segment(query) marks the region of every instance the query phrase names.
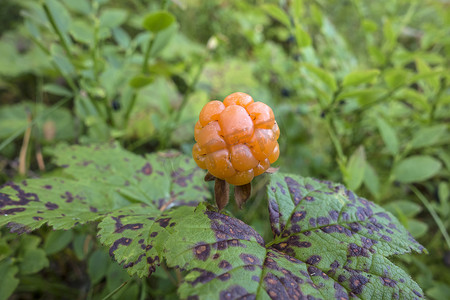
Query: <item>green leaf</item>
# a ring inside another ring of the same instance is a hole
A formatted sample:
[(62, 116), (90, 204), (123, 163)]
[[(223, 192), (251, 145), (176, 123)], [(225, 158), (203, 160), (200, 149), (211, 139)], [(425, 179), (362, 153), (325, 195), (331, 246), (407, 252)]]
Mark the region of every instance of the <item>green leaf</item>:
[(263, 11), (281, 23), (288, 28), (292, 27), (290, 21), (289, 17), (285, 11), (281, 9), (278, 5), (272, 4), (263, 4), (261, 7)]
[(411, 218), (415, 216), (422, 211), (422, 207), (419, 205), (411, 201), (403, 200), (396, 200), (398, 201), (391, 202), (383, 206), (384, 208), (393, 214), (398, 217), (404, 217)]
[(237, 219), (200, 207), (193, 213), (178, 221), (166, 244), (166, 258), (169, 266), (182, 268), (188, 272), (179, 289), (180, 298), (215, 299), (225, 297), (232, 299), (242, 298), (273, 299), (318, 298), (322, 299), (349, 298), (353, 295), (363, 299), (369, 299), (376, 293), (379, 297), (389, 299), (397, 297), (404, 299), (423, 297), (420, 287), (400, 268), (390, 262), (386, 256), (413, 251), (423, 252), (423, 247), (413, 240), (401, 224), (390, 214), (375, 204), (357, 196), (340, 185), (325, 181), (278, 173), (272, 176), (267, 190), (269, 198), (269, 211), (274, 240), (266, 244), (260, 235), (251, 227)]
[(143, 88), (144, 87), (150, 84), (154, 81), (154, 78), (150, 76), (142, 75), (136, 75), (130, 80), (129, 85), (134, 88), (137, 89)]
[(3, 280), (0, 280), (0, 300), (7, 300), (12, 294), (18, 285), (19, 281), (15, 276), (18, 272), (18, 268), (11, 263), (13, 262), (9, 259), (5, 259), (7, 260), (0, 261), (0, 276)]
[(325, 70), (321, 68), (308, 63), (306, 63), (302, 65), (304, 65), (308, 71), (309, 71), (313, 74), (321, 81), (333, 92), (337, 90), (337, 84), (335, 79), (332, 74)]
[[(180, 206), (164, 211), (168, 205), (163, 206), (161, 210), (154, 206), (144, 206), (136, 205), (114, 211), (99, 224), (99, 237), (101, 242), (109, 247), (109, 253), (117, 262), (123, 262), (123, 267), (126, 268), (130, 275), (135, 274), (141, 277), (149, 276), (161, 262), (165, 256), (165, 244), (167, 239), (179, 226), (179, 222), (188, 216), (192, 214), (195, 208), (187, 206)], [(178, 236), (180, 240), (183, 237)]]
[(421, 128), (414, 136), (411, 142), (412, 149), (415, 149), (425, 147), (432, 146), (440, 142), (442, 137), (444, 136), (447, 130), (447, 124), (439, 124), (441, 125), (430, 126), (432, 127)]
[(69, 9), (82, 14), (88, 15), (91, 11), (91, 7), (88, 1), (89, 0), (79, 0), (75, 1), (71, 0), (63, 0), (64, 3)]
[(293, 16), (295, 20), (300, 20), (304, 12), (304, 9), (303, 0), (293, 0), (291, 6), (290, 11)]
[(377, 118), (376, 122), (382, 138), (390, 154), (394, 155), (398, 154), (399, 148), (399, 144), (395, 130), (385, 121), (381, 118)]
[(442, 166), (441, 162), (434, 158), (430, 156), (422, 155), (418, 155), (414, 156), (411, 156), (401, 161), (394, 170), (394, 174), (395, 178), (401, 182), (405, 183), (416, 182), (424, 181), (432, 177), (437, 174), (440, 170)]
[(394, 89), (395, 89), (407, 84), (409, 81), (410, 74), (407, 70), (399, 68), (395, 68), (391, 69), (386, 69), (384, 73), (384, 79), (389, 88)]
[(269, 210), (272, 228), (275, 235), (275, 241), (270, 243), (273, 248), (291, 255), (308, 264), (308, 273), (315, 284), (320, 284), (330, 278), (335, 281), (334, 288), (338, 285), (343, 286), (343, 293), (353, 292), (361, 299), (370, 299), (374, 293), (388, 299), (398, 296), (404, 299), (422, 297), (420, 287), (400, 268), (391, 263), (386, 257), (396, 254), (407, 253), (411, 251), (423, 252), (424, 248), (411, 238), (406, 230), (395, 217), (377, 205), (358, 196), (341, 185), (315, 179), (277, 173), (271, 176), (271, 180), (267, 189), (269, 200)]
[(84, 260), (86, 256), (89, 252), (92, 247), (92, 240), (88, 235), (82, 234), (84, 235), (76, 235), (73, 240), (73, 249), (76, 256), (79, 260)]
[(127, 32), (123, 29), (119, 27), (117, 27), (112, 30), (113, 36), (115, 40), (119, 45), (121, 47), (126, 50), (129, 46), (131, 41), (131, 39)]
[(150, 53), (150, 57), (155, 57), (167, 46), (168, 46), (174, 37), (177, 31), (177, 27), (175, 26), (171, 26), (165, 30), (158, 33), (156, 37), (154, 39), (153, 45)]
[(100, 23), (100, 27), (110, 28), (114, 28), (118, 27), (123, 24), (126, 20), (128, 16), (128, 14), (127, 10), (114, 8), (108, 8), (103, 10), (101, 14), (99, 19)]
[(90, 46), (94, 44), (95, 39), (94, 32), (94, 28), (92, 28), (92, 25), (87, 23), (87, 22), (80, 20), (76, 20), (73, 24), (70, 31), (71, 34), (75, 40)]
[(429, 226), (425, 223), (424, 222), (413, 219), (412, 219), (408, 221), (408, 229), (413, 237), (415, 238), (419, 238), (425, 235), (429, 229)]
[(49, 233), (46, 239), (44, 244), (44, 248), (45, 252), (49, 255), (56, 253), (62, 250), (67, 247), (70, 242), (72, 241), (73, 236), (73, 232), (72, 230), (69, 230), (65, 231), (53, 231)]
[(344, 180), (346, 184), (350, 189), (354, 190), (358, 189), (364, 180), (366, 164), (366, 157), (364, 147), (360, 145), (351, 156), (347, 164), (346, 169), (346, 173), (344, 177)]
[(311, 45), (311, 39), (308, 33), (298, 24), (296, 24), (295, 29), (295, 38), (296, 36), (297, 43), (300, 48), (307, 47)]
[(49, 266), (49, 261), (48, 261), (46, 252), (42, 249), (38, 248), (28, 249), (25, 253), (21, 259), (22, 260), (19, 266), (20, 268), (20, 273), (23, 275), (33, 274), (38, 272), (44, 268)]
[(143, 24), (144, 28), (154, 33), (157, 33), (167, 28), (173, 24), (175, 22), (176, 18), (170, 13), (166, 11), (159, 11), (148, 14), (144, 19)]
[(368, 83), (373, 81), (380, 73), (380, 71), (376, 69), (371, 69), (373, 70), (366, 70), (354, 71), (344, 77), (342, 85), (345, 87), (350, 86), (356, 86), (364, 83)]
[(380, 186), (379, 177), (372, 165), (370, 164), (366, 161), (366, 164), (364, 178), (364, 183), (371, 193), (376, 199), (378, 199), (380, 195)]
[(70, 28), (71, 22), (71, 17), (65, 6), (58, 1), (54, 0), (44, 0), (45, 3), (48, 7), (56, 24), (56, 27), (64, 34), (68, 32)]
[(88, 260), (87, 272), (91, 280), (91, 283), (94, 285), (101, 281), (101, 280), (107, 273), (108, 268), (109, 266), (110, 260), (108, 256), (104, 251), (100, 250), (95, 250), (90, 256)]
[(73, 95), (73, 93), (67, 89), (60, 85), (52, 84), (47, 84), (43, 86), (43, 91), (45, 92), (52, 93), (50, 94), (66, 97), (72, 97)]
[(25, 232), (38, 228), (46, 223), (56, 229), (68, 229), (87, 222), (104, 219), (105, 214), (134, 203), (139, 203), (160, 209), (167, 206), (188, 205), (194, 205), (210, 195), (203, 181), (203, 171), (196, 166), (193, 159), (175, 152), (163, 153), (155, 153), (144, 158), (124, 150), (117, 144), (112, 144), (84, 146), (60, 146), (54, 150), (57, 165), (64, 167), (64, 173), (68, 178), (51, 178), (26, 180), (20, 183), (7, 183), (0, 188), (0, 226), (8, 226), (13, 232)]
[(61, 73), (65, 75), (74, 75), (76, 71), (75, 67), (74, 66), (64, 53), (64, 51), (60, 47), (55, 44), (53, 44), (50, 48), (51, 56), (52, 54), (52, 59), (57, 66)]

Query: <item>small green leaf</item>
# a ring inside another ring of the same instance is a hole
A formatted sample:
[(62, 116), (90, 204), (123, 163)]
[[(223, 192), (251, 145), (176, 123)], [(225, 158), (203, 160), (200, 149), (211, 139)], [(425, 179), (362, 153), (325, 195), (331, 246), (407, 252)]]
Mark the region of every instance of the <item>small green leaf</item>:
[(354, 71), (349, 74), (343, 79), (343, 83), (342, 83), (344, 87), (351, 86), (356, 86), (364, 83), (368, 83), (373, 81), (380, 73), (380, 71), (376, 69), (371, 69), (373, 70), (368, 70)]
[(47, 92), (51, 94), (66, 97), (72, 97), (73, 95), (73, 93), (69, 90), (60, 85), (52, 84), (45, 84), (42, 91)]
[(56, 231), (53, 231), (49, 233), (46, 239), (44, 245), (44, 249), (48, 256), (49, 255), (56, 253), (67, 247), (70, 242), (72, 241), (73, 235), (73, 231), (71, 230), (64, 231), (60, 230)]
[(432, 146), (440, 142), (442, 137), (443, 137), (447, 130), (447, 125), (445, 124), (439, 124), (441, 125), (436, 125), (431, 127), (421, 128), (414, 136), (411, 142), (411, 146), (413, 150), (414, 149), (425, 147)]
[(295, 29), (295, 35), (297, 42), (297, 43), (300, 48), (306, 47), (311, 45), (311, 39), (308, 33), (298, 24), (296, 24)]
[(90, 5), (88, 0), (79, 0), (75, 1), (71, 0), (63, 0), (64, 3), (69, 9), (82, 14), (88, 15), (91, 11), (91, 5)]
[(137, 89), (142, 88), (152, 83), (154, 79), (154, 78), (149, 76), (143, 75), (136, 75), (130, 80), (129, 85), (134, 88)]
[(50, 12), (55, 22), (56, 27), (57, 27), (62, 34), (64, 34), (68, 32), (70, 28), (71, 22), (71, 16), (64, 5), (59, 1), (53, 0), (44, 0), (45, 3), (49, 9)]
[(175, 35), (177, 31), (177, 27), (175, 26), (171, 26), (166, 30), (159, 32), (155, 38), (154, 39), (153, 45), (150, 53), (150, 57), (156, 57), (171, 41)]
[(415, 238), (419, 238), (421, 237), (428, 231), (429, 227), (426, 223), (413, 219), (412, 219), (408, 221), (408, 229), (413, 237)]
[(394, 170), (394, 174), (395, 178), (401, 182), (405, 183), (416, 182), (424, 181), (432, 177), (437, 174), (440, 170), (442, 166), (441, 162), (434, 158), (430, 156), (420, 155), (415, 156), (411, 156), (401, 161)]
[(404, 69), (398, 68), (395, 68), (391, 69), (386, 69), (384, 73), (384, 79), (389, 88), (394, 89), (407, 84), (409, 82), (410, 74), (409, 72)]
[(292, 27), (290, 21), (289, 17), (285, 11), (281, 9), (278, 5), (272, 4), (263, 4), (261, 7), (263, 10), (265, 12), (273, 18), (280, 22), (281, 23), (288, 28)]
[(403, 200), (396, 200), (398, 201), (391, 202), (385, 205), (384, 206), (385, 209), (389, 211), (393, 214), (398, 217), (402, 217), (403, 216), (409, 218), (411, 218), (415, 216), (422, 211), (422, 206), (419, 205), (411, 201)]
[(49, 262), (46, 253), (43, 249), (37, 248), (27, 250), (21, 259), (20, 268), (20, 274), (25, 275), (33, 274), (38, 272), (44, 268), (49, 266)]
[(304, 65), (308, 71), (309, 71), (313, 74), (321, 81), (333, 92), (337, 90), (337, 84), (335, 79), (333, 75), (329, 72), (321, 68), (308, 63), (306, 63), (302, 65)]
[(382, 138), (390, 154), (394, 155), (398, 154), (399, 148), (399, 144), (395, 130), (385, 121), (381, 118), (377, 118), (376, 122)]
[(346, 173), (344, 177), (344, 180), (346, 184), (350, 189), (355, 190), (359, 188), (362, 183), (364, 179), (366, 164), (366, 157), (364, 147), (360, 145), (351, 156), (347, 164), (346, 169)]
[(107, 273), (108, 268), (110, 263), (110, 259), (107, 254), (103, 251), (99, 249), (99, 250), (94, 251), (90, 256), (88, 260), (87, 272), (91, 280), (91, 283), (94, 285), (101, 281), (101, 280)]
[(144, 28), (154, 33), (157, 33), (167, 28), (172, 25), (175, 21), (175, 16), (174, 16), (170, 13), (166, 11), (158, 11), (149, 14), (144, 18), (143, 25)]
[(51, 51), (53, 61), (54, 61), (61, 72), (62, 73), (66, 75), (70, 75), (75, 74), (75, 68), (71, 61), (68, 59), (63, 49), (59, 46), (55, 44), (53, 44), (50, 48), (50, 53)]
[(372, 165), (370, 164), (366, 161), (366, 165), (364, 177), (364, 183), (371, 193), (377, 200), (380, 195), (380, 186), (379, 177)]
[(0, 300), (7, 300), (12, 294), (18, 285), (19, 281), (15, 276), (18, 272), (18, 268), (14, 265), (10, 259), (6, 259), (0, 262), (0, 274), (1, 278), (0, 283)]
[(433, 299), (437, 300), (441, 299), (445, 299), (449, 297), (447, 296), (450, 295), (450, 287), (447, 283), (436, 281), (433, 280), (433, 284), (432, 287), (426, 290), (426, 294)]
[(76, 256), (79, 260), (84, 260), (86, 256), (89, 252), (92, 247), (93, 243), (91, 237), (90, 239), (88, 235), (82, 234), (84, 235), (76, 235), (74, 239), (73, 240), (73, 249)]
[(131, 40), (130, 36), (128, 34), (125, 30), (120, 27), (117, 27), (112, 29), (113, 36), (118, 45), (124, 49), (128, 49), (126, 48), (129, 47)]
[(300, 20), (304, 12), (304, 9), (303, 0), (293, 0), (290, 8), (290, 12), (294, 18), (296, 20)]
[(89, 24), (86, 22), (81, 20), (77, 20), (72, 24), (70, 32), (74, 39), (79, 42), (83, 43), (90, 46), (94, 43), (95, 38), (94, 35), (94, 31), (91, 24)]
[(110, 28), (112, 29), (121, 25), (126, 21), (128, 14), (128, 12), (123, 9), (109, 8), (104, 10), (103, 10), (99, 18), (101, 27)]

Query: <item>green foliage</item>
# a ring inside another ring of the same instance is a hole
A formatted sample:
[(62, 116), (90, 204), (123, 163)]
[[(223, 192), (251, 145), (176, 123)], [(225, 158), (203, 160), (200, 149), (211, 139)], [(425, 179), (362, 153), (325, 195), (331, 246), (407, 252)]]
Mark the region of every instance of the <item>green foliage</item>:
[[(422, 297), (422, 290), (403, 270), (390, 262), (386, 256), (425, 251), (393, 216), (377, 205), (357, 196), (341, 185), (282, 173), (273, 175), (267, 188), (270, 221), (274, 239), (266, 245), (262, 237), (251, 227), (238, 219), (208, 209), (201, 201), (209, 196), (201, 180), (201, 173), (191, 159), (176, 153), (158, 153), (142, 158), (124, 150), (116, 144), (89, 147), (63, 146), (55, 150), (56, 162), (64, 168), (64, 177), (26, 180), (19, 185), (11, 183), (4, 185), (0, 194), (1, 219), (0, 225), (9, 227), (12, 231), (21, 233), (36, 229), (46, 223), (57, 229), (67, 229), (91, 221), (100, 220), (98, 238), (109, 248), (109, 255), (126, 268), (129, 274), (144, 277), (151, 275), (165, 259), (168, 266), (180, 268), (188, 271), (179, 291), (181, 297), (196, 296), (201, 299), (216, 298), (228, 294), (234, 298), (245, 295), (252, 295), (258, 298), (322, 296), (347, 297), (354, 294), (367, 299), (376, 291), (385, 297)], [(73, 230), (50, 232), (42, 249), (27, 248), (20, 268), (24, 274), (36, 272), (45, 266), (46, 255), (57, 253), (73, 240)], [(89, 256), (87, 271), (94, 285), (108, 274), (108, 260), (102, 250), (96, 250)], [(31, 236), (27, 244), (37, 246), (39, 240)], [(10, 268), (4, 273), (13, 278), (16, 269)], [(292, 287), (287, 290), (282, 287), (287, 284)]]

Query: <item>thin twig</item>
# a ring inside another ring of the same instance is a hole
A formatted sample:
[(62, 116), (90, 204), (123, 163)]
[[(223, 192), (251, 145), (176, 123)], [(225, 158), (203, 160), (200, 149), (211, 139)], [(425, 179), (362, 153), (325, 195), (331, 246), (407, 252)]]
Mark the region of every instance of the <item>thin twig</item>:
[(25, 132), (22, 145), (20, 152), (19, 159), (19, 174), (24, 175), (26, 174), (26, 157), (30, 139), (31, 137), (31, 131), (32, 127), (31, 123), (32, 121), (31, 117), (31, 113), (28, 112), (27, 120), (28, 126)]

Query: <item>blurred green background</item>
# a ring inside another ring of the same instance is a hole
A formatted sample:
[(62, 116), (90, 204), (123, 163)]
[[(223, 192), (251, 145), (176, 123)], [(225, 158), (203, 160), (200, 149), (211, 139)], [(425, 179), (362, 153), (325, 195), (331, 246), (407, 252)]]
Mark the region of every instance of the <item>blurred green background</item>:
[[(234, 0), (171, 0), (162, 1), (140, 0), (1, 0), (0, 8), (0, 182), (57, 173), (48, 151), (58, 143), (83, 144), (119, 140), (130, 152), (143, 153), (174, 148), (189, 154), (194, 143), (193, 132), (199, 112), (205, 103), (241, 90), (271, 106), (281, 129), (279, 166), (283, 171), (341, 182), (359, 194), (383, 206), (397, 216), (414, 237), (429, 250), (429, 255), (403, 256), (395, 259), (420, 284), (429, 299), (446, 299), (450, 293), (450, 206), (449, 202), (450, 136), (448, 129), (450, 120), (450, 2), (446, 0), (397, 0), (387, 1), (335, 0), (248, 1)], [(32, 235), (19, 237), (0, 230), (0, 282), (4, 300), (14, 291), (13, 299), (102, 298), (127, 279), (126, 273), (110, 261), (105, 251), (95, 241), (95, 231), (93, 225), (60, 233), (43, 229)], [(270, 236), (264, 197), (264, 178), (255, 180), (253, 196), (243, 211), (232, 211), (239, 217), (256, 228), (264, 237)], [(139, 278), (114, 297), (136, 299), (139, 294), (154, 298), (177, 296), (169, 274), (161, 271), (146, 281), (153, 290), (142, 292)]]

